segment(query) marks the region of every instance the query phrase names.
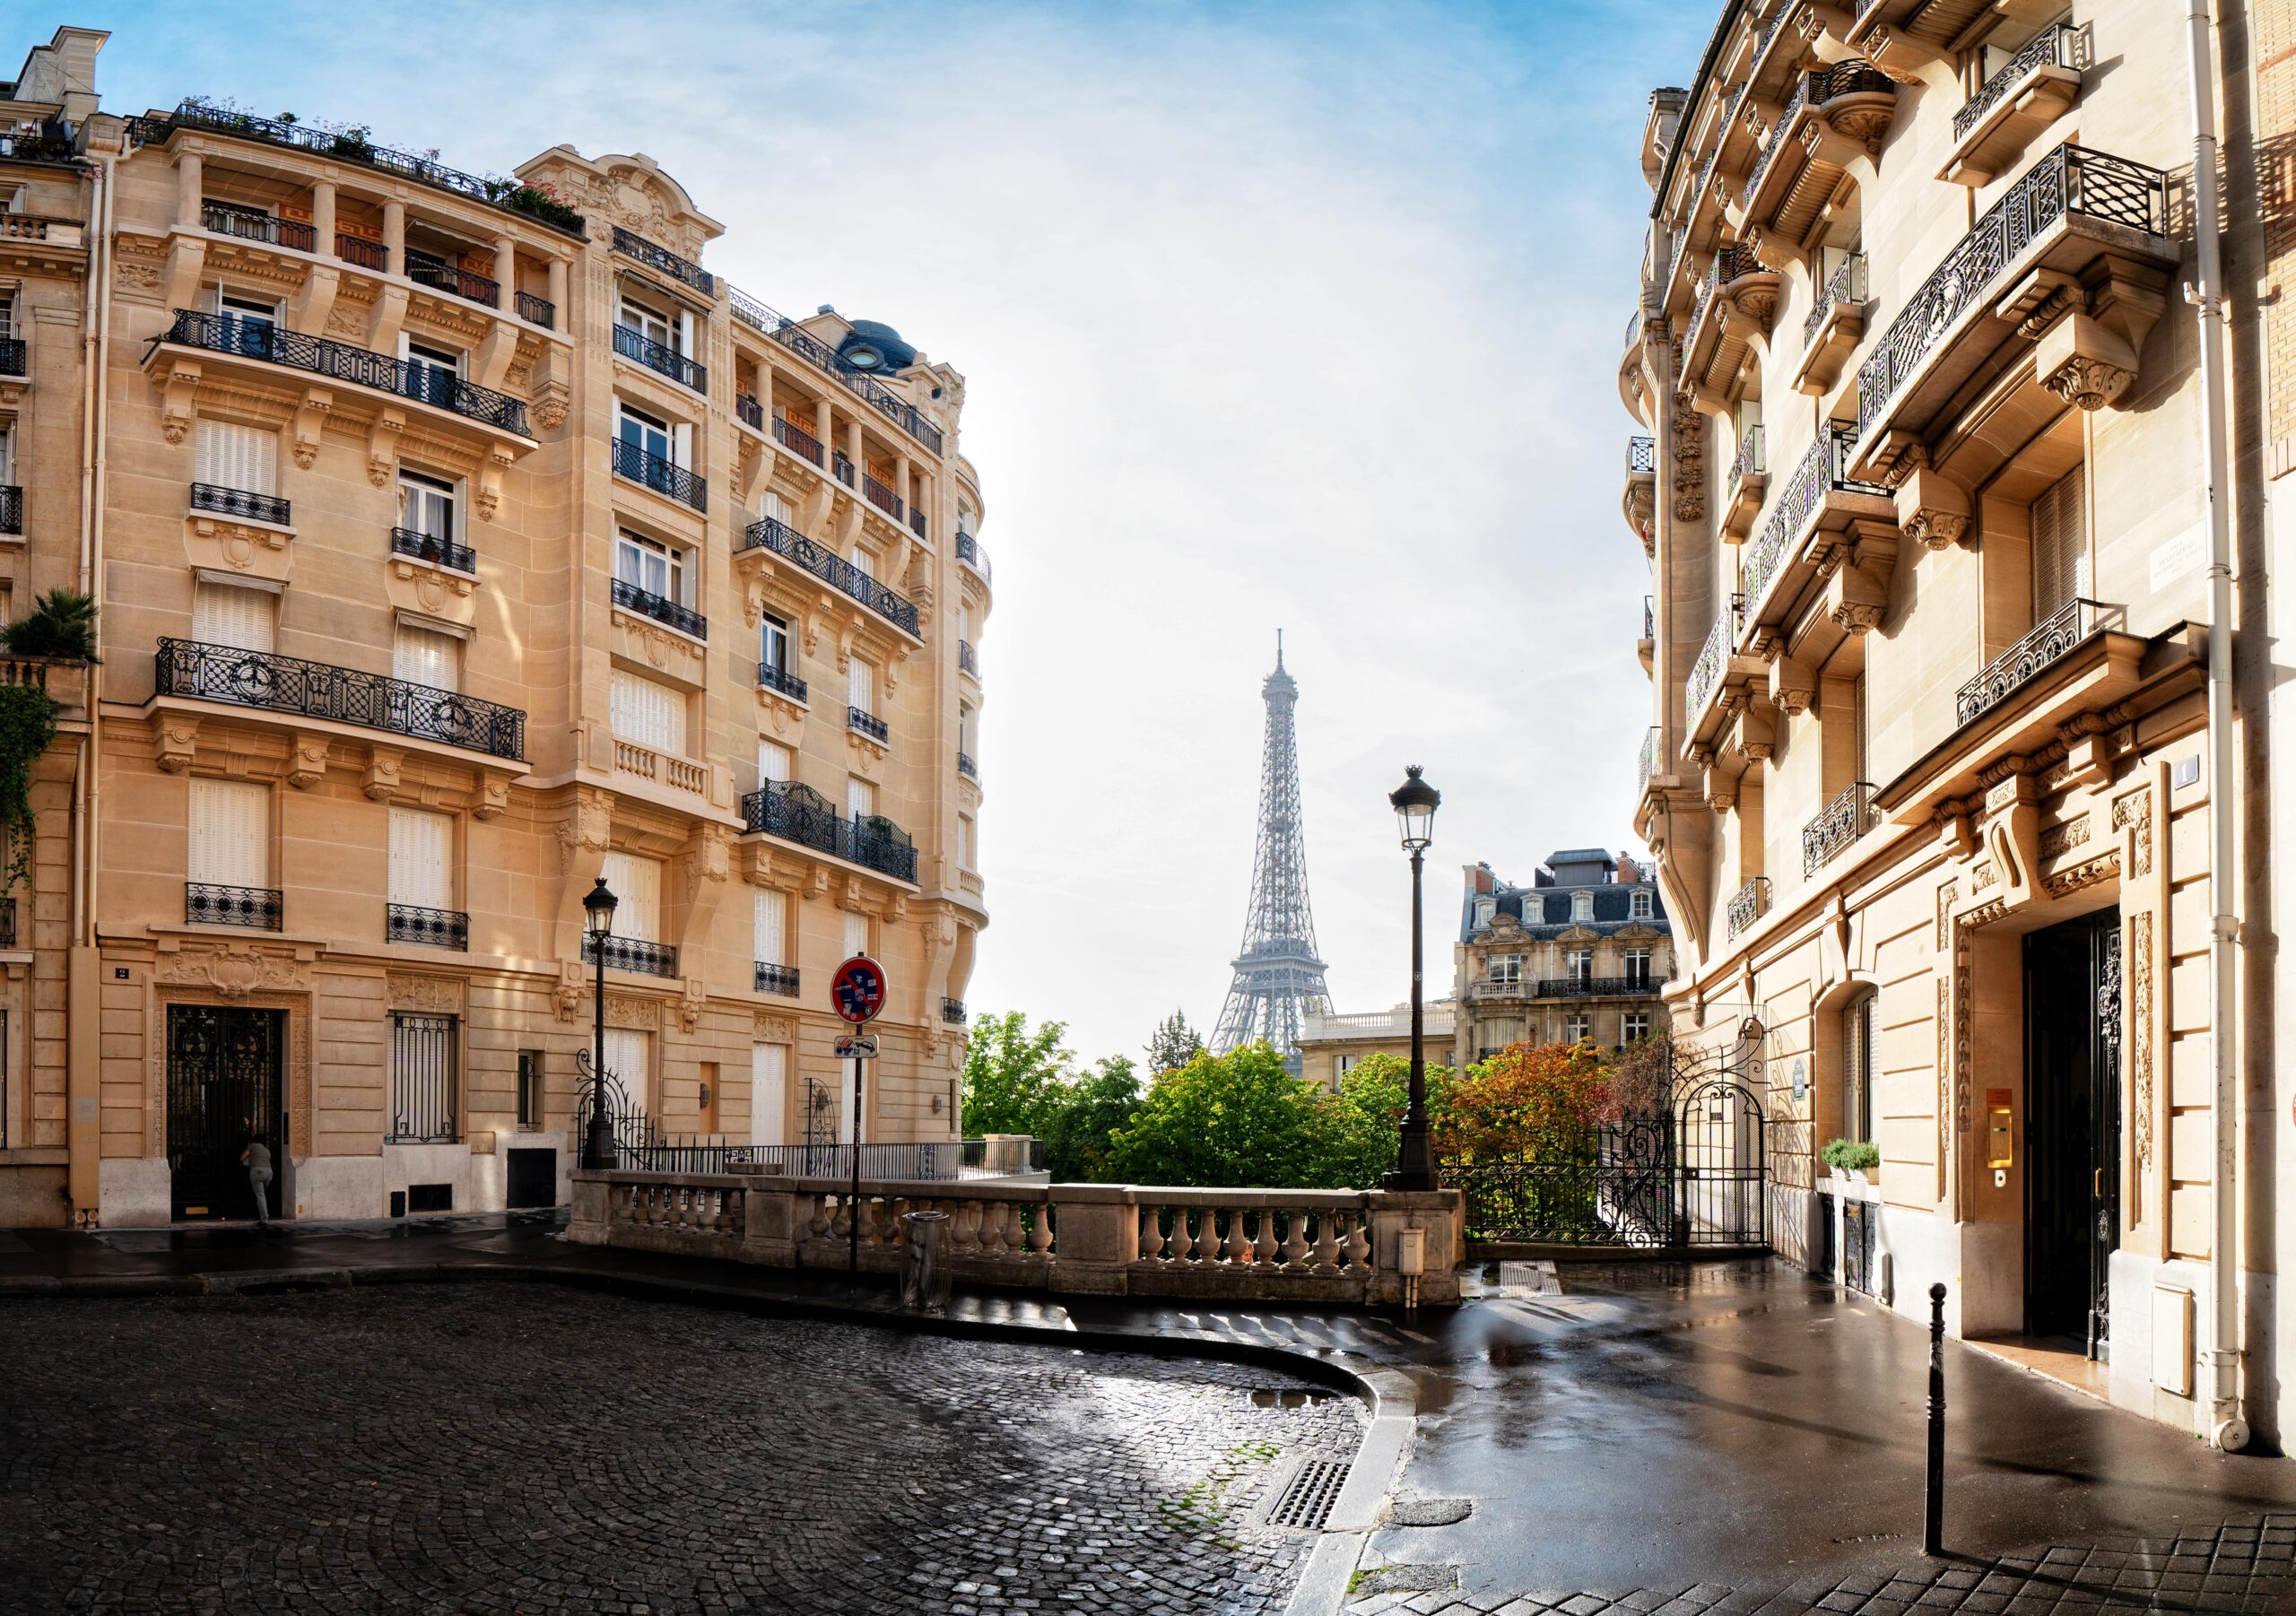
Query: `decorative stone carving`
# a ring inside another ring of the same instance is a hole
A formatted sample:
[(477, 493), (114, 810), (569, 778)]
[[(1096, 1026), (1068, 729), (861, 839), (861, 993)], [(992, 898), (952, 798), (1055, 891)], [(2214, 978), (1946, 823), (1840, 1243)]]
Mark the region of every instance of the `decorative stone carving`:
[(797, 1030), (793, 1017), (761, 1011), (753, 1015), (753, 1038), (759, 1041), (794, 1043)]
[(189, 769), (196, 758), (196, 744), (201, 723), (197, 718), (176, 715), (163, 715), (157, 721), (154, 731), (154, 759), (156, 766), (165, 773), (180, 773)]
[(1702, 520), (1706, 513), (1705, 424), (1689, 395), (1677, 392), (1673, 400), (1673, 422), (1670, 435), (1674, 462), (1674, 510), (1676, 520), (1689, 522)]
[(2126, 1044), (2133, 1099), (2133, 1151), (2138, 1171), (2139, 1206), (2132, 1215), (2142, 1217), (2142, 1195), (2154, 1155), (2153, 930), (2153, 915), (2145, 911), (2127, 917), (2126, 995), (2128, 1022)]
[(396, 749), (378, 746), (370, 749), (369, 763), (361, 790), (370, 800), (386, 802), (392, 800), (399, 791), (403, 757)]
[(1879, 604), (1857, 602), (1845, 602), (1834, 607), (1831, 614), (1831, 621), (1849, 633), (1863, 634), (1877, 627), (1883, 614), (1883, 607)]
[(2084, 815), (2077, 819), (2045, 828), (2041, 832), (2039, 845), (2041, 857), (2053, 857), (2078, 846), (2084, 845), (2090, 838), (2090, 820)]
[(2135, 379), (2133, 370), (2094, 357), (2077, 353), (2067, 356), (2056, 369), (2041, 377), (2042, 386), (2064, 401), (2084, 411), (2095, 411), (2114, 403)]
[(665, 1001), (646, 995), (608, 992), (605, 1001), (605, 1021), (609, 1026), (626, 1030), (658, 1032), (662, 1030)]
[(573, 809), (558, 822), (557, 832), (561, 852), (561, 872), (570, 871), (583, 854), (602, 854), (606, 850), (610, 835), (613, 799), (611, 794), (592, 786), (577, 786)]
[(298, 789), (307, 789), (319, 783), (326, 769), (331, 743), (327, 736), (298, 732), (294, 736), (286, 772), (287, 783)]
[(161, 956), (152, 971), (155, 984), (194, 986), (207, 988), (231, 998), (259, 991), (309, 991), (309, 973), (288, 955), (263, 951), (245, 943), (227, 943), (204, 948), (188, 948)]
[(560, 978), (552, 990), (553, 1008), (559, 1021), (568, 1023), (574, 1021), (588, 983), (584, 967), (580, 962), (561, 960)]
[(459, 979), (430, 975), (390, 973), (386, 977), (386, 998), (390, 1009), (439, 1014), (460, 1014), (463, 1007), (463, 988)]
[(370, 431), (367, 458), (367, 477), (371, 485), (379, 489), (388, 484), (396, 466), (398, 437), (404, 430), (404, 412), (387, 408), (379, 413)]
[(468, 808), (474, 818), (482, 821), (492, 821), (507, 809), (510, 782), (509, 776), (493, 771), (483, 771), (478, 780)]
[(2121, 864), (2119, 852), (2116, 849), (2045, 877), (2040, 885), (2050, 898), (2060, 898), (2078, 890), (2114, 878), (2120, 873)]
[(677, 1005), (677, 1015), (681, 1030), (690, 1036), (698, 1030), (708, 999), (706, 986), (699, 977), (688, 977), (683, 979), (682, 995)]
[(2130, 843), (2131, 857), (2130, 875), (2135, 877), (2150, 875), (2152, 866), (2151, 790), (2146, 787), (2114, 800), (2110, 822), (2115, 830), (2133, 828), (2135, 832)]
[(544, 430), (554, 430), (563, 425), (570, 413), (571, 387), (564, 378), (553, 376), (544, 380), (535, 387), (530, 407), (530, 416), (534, 422)]

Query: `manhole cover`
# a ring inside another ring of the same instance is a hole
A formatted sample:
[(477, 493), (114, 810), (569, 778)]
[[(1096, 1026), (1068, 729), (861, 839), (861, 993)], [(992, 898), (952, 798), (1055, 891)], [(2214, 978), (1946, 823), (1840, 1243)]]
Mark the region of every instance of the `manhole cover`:
[(1267, 1517), (1271, 1525), (1321, 1531), (1347, 1477), (1352, 1461), (1313, 1457), (1304, 1462), (1284, 1485)]

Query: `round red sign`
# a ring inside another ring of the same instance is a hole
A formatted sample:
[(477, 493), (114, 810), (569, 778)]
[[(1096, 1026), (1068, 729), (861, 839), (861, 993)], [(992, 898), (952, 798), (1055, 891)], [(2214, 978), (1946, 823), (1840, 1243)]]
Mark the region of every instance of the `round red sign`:
[(882, 967), (870, 958), (857, 955), (844, 961), (834, 972), (831, 984), (833, 1008), (842, 1020), (856, 1025), (865, 1024), (881, 1013), (887, 986)]

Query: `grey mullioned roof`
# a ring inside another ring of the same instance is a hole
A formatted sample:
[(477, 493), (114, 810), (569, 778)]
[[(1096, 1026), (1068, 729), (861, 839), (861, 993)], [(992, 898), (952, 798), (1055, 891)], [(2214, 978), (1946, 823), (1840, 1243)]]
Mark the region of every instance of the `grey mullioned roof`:
[[(1535, 940), (1552, 940), (1575, 925), (1605, 937), (1631, 925), (1641, 925), (1665, 936), (1672, 934), (1662, 896), (1655, 882), (1620, 882), (1613, 879), (1618, 856), (1601, 849), (1563, 850), (1550, 856), (1533, 887), (1500, 883), (1492, 895), (1495, 913), (1515, 917)], [(1469, 891), (1463, 899), (1459, 940), (1471, 941), (1477, 933), (1476, 914), (1478, 895)], [(1574, 893), (1591, 893), (1593, 912), (1591, 921), (1572, 921)], [(1639, 891), (1650, 894), (1651, 915), (1638, 920), (1632, 915), (1633, 894)]]

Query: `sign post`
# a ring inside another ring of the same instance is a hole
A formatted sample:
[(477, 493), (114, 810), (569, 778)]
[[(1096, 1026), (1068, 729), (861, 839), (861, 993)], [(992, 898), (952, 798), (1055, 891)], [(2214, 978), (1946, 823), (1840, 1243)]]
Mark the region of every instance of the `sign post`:
[[(882, 967), (864, 954), (845, 960), (831, 977), (832, 1006), (841, 1020), (862, 1030), (882, 1012), (887, 986)], [(850, 1192), (848, 1203), (849, 1275), (858, 1279), (859, 1192), (863, 1122), (863, 1063), (877, 1052), (876, 1037), (863, 1032), (837, 1040), (839, 1054), (850, 1053), (853, 1062), (853, 1082)]]

